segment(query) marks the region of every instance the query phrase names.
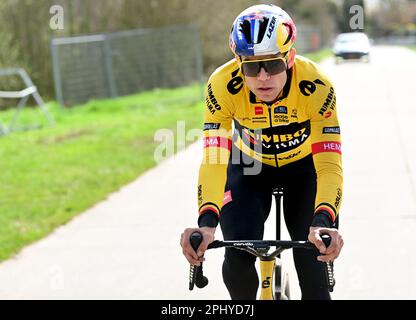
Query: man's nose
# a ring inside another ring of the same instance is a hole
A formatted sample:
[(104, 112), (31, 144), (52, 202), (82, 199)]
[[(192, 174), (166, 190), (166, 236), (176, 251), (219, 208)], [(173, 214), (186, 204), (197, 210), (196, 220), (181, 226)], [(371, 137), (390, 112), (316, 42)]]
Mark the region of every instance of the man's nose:
[(257, 76), (257, 79), (260, 80), (268, 80), (270, 78), (270, 74), (266, 71), (264, 67), (261, 67), (259, 72)]

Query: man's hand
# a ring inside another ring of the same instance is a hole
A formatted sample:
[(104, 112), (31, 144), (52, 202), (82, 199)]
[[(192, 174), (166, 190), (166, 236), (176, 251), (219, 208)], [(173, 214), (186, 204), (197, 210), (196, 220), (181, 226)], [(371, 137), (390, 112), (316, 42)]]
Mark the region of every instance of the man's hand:
[[(308, 236), (308, 240), (316, 246), (322, 255), (317, 258), (318, 261), (326, 262), (335, 260), (339, 255), (343, 246), (344, 242), (342, 238), (337, 229), (332, 228), (314, 227), (310, 227), (310, 232)], [(327, 234), (331, 236), (331, 241), (330, 245), (327, 249), (320, 236), (323, 234)]]
[[(203, 257), (205, 251), (206, 251), (209, 244), (214, 241), (214, 236), (216, 228), (204, 227), (200, 228), (187, 228), (181, 235), (180, 243), (184, 255), (190, 264), (199, 266), (201, 262), (205, 260)], [(191, 234), (196, 231), (198, 231), (202, 234), (203, 240), (198, 248), (197, 252), (194, 251), (191, 245), (189, 240)]]

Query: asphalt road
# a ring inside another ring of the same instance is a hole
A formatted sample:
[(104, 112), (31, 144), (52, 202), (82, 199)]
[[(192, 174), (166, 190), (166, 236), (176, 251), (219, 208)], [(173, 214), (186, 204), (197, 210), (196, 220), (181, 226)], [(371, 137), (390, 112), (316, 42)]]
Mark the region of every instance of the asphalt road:
[[(229, 299), (228, 294), (222, 282), (221, 267), (223, 253), (220, 249), (206, 254), (205, 272), (211, 283), (203, 290), (188, 291), (187, 282), (189, 266), (182, 255), (179, 245), (180, 234), (184, 228), (196, 225), (196, 182), (202, 146), (200, 141), (166, 161), (79, 216), (44, 239), (24, 249), (14, 258), (0, 264), (0, 299)], [(387, 47), (374, 47), (370, 63), (348, 62), (336, 66), (331, 58), (321, 65), (335, 84), (343, 141), (344, 195), (341, 213), (340, 229), (345, 241), (344, 249), (335, 266), (336, 285), (333, 299), (416, 299), (416, 256), (413, 244), (416, 231), (416, 111), (415, 96), (416, 53), (403, 48)], [(290, 252), (283, 255), (290, 274), (293, 298), (299, 298), (300, 294)], [(272, 216), (266, 227), (265, 238), (274, 236)], [(219, 229), (216, 238), (223, 238)]]

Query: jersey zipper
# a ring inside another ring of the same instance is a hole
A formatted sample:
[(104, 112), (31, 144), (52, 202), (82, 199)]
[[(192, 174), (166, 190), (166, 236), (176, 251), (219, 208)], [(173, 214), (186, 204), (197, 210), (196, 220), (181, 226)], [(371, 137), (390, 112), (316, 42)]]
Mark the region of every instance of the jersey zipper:
[[(273, 127), (272, 123), (271, 110), (272, 106), (271, 105), (267, 105), (269, 113), (269, 118), (270, 128), (272, 128)], [(274, 154), (276, 166), (276, 168), (279, 168), (277, 156), (277, 154)]]

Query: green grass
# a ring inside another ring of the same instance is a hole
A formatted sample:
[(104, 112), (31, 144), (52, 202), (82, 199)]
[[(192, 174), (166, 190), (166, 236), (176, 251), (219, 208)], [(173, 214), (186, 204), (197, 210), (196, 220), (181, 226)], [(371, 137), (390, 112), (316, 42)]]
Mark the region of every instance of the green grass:
[(333, 56), (332, 50), (330, 48), (326, 48), (318, 51), (305, 54), (303, 55), (306, 57), (317, 63), (318, 63), (327, 58), (329, 58)]
[[(154, 142), (154, 133), (161, 128), (168, 128), (175, 132), (178, 120), (186, 120), (186, 130), (201, 127), (203, 110), (199, 85), (171, 90), (158, 90), (111, 100), (92, 101), (84, 105), (62, 110), (54, 103), (47, 104), (55, 118), (57, 124), (54, 128), (45, 126), (40, 130), (16, 132), (0, 137), (0, 261), (9, 258), (24, 246), (44, 237), (57, 227), (68, 222), (75, 216), (106, 197), (110, 193), (138, 177), (143, 172), (156, 165), (153, 154), (156, 147), (161, 142)], [(37, 109), (26, 109), (22, 114), (22, 123), (28, 123), (42, 119)], [(4, 123), (12, 117), (12, 111), (0, 112), (0, 120)]]
[(407, 47), (413, 50), (416, 51), (416, 45), (410, 45), (412, 46), (409, 46)]

